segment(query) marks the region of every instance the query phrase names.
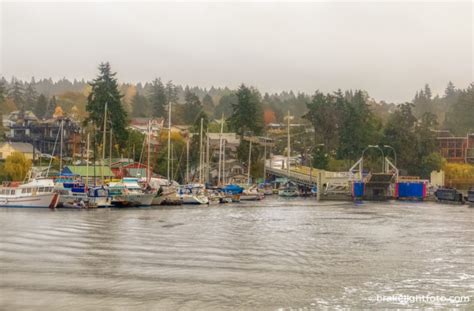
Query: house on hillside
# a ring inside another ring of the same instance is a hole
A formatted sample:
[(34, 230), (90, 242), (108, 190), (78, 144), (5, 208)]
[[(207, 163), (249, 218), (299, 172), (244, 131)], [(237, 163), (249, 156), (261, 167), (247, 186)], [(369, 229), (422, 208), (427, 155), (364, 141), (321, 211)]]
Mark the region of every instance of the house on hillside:
[(0, 160), (4, 160), (13, 153), (15, 152), (19, 152), (23, 154), (24, 154), (27, 159), (31, 160), (38, 155), (39, 151), (33, 147), (33, 145), (29, 143), (17, 142), (3, 142), (5, 143), (0, 143)]
[(474, 164), (474, 133), (470, 133), (465, 136), (456, 137), (448, 131), (444, 130), (442, 131), (434, 131), (437, 135), (436, 142), (437, 140), (438, 149), (440, 153), (448, 162), (457, 163), (470, 163)]

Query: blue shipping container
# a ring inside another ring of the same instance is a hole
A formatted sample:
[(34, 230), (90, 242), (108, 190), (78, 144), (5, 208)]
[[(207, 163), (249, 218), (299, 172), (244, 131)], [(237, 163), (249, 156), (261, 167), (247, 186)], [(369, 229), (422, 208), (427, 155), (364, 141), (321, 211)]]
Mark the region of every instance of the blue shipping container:
[(401, 198), (414, 198), (423, 199), (425, 195), (425, 184), (420, 182), (420, 183), (402, 182), (398, 183), (398, 197)]
[(354, 182), (353, 185), (353, 197), (358, 198), (362, 197), (364, 194), (364, 186), (365, 186), (363, 182)]

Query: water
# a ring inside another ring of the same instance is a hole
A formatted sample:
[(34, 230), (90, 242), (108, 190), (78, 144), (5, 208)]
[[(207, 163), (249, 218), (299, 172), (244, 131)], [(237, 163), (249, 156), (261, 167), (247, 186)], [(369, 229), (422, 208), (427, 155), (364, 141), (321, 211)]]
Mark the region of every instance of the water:
[[(128, 209), (66, 210), (0, 209), (0, 309), (9, 310), (27, 309), (110, 310), (115, 309), (160, 310), (229, 309), (260, 310), (342, 308), (379, 308), (450, 307), (464, 309), (474, 306), (473, 223), (474, 209), (430, 203), (368, 203), (359, 205), (339, 202), (322, 202), (318, 204), (312, 199), (290, 199), (268, 198), (261, 202), (210, 206)], [(383, 302), (373, 300), (377, 295), (409, 295), (470, 296), (471, 303)]]

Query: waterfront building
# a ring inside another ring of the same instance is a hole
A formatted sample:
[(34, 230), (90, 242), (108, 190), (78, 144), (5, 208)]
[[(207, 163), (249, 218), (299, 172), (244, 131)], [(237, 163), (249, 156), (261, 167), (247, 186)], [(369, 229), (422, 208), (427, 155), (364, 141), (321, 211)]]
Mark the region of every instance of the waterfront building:
[(438, 149), (440, 153), (448, 162), (455, 163), (470, 163), (474, 164), (474, 133), (467, 134), (466, 136), (457, 136), (452, 135), (449, 131), (445, 130), (436, 131), (437, 136), (436, 140), (437, 140)]

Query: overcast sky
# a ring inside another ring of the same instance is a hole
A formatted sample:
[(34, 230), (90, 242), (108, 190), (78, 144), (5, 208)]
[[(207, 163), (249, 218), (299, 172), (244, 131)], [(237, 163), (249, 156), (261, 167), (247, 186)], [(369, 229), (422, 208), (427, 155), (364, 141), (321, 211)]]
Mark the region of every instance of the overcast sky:
[(45, 77), (91, 79), (97, 74), (97, 65), (102, 61), (109, 61), (122, 82), (148, 81), (158, 76), (176, 83), (203, 86), (227, 86), (234, 88), (241, 82), (255, 86), (263, 92), (275, 92), (286, 90), (312, 92), (317, 89), (327, 92), (337, 89), (365, 89), (375, 99), (399, 102), (411, 100), (415, 92), (426, 83), (430, 84), (434, 92), (442, 93), (449, 79), (458, 87), (466, 87), (473, 79), (473, 4), (468, 1), (454, 3), (424, 2), (420, 3), (332, 2), (300, 3), (162, 3), (109, 3), (25, 3), (1, 2), (0, 73), (8, 78), (14, 76), (24, 79)]

